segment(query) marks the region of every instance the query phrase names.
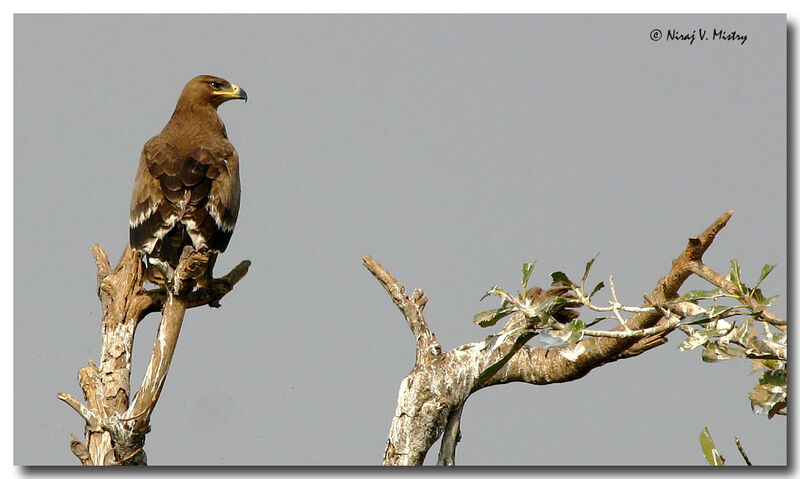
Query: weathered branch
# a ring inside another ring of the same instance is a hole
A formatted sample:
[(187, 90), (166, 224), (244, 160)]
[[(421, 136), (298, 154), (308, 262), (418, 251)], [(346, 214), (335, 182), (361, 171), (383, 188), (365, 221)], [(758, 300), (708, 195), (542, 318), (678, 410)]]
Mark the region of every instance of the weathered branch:
[(410, 297), (406, 296), (405, 287), (401, 284), (381, 265), (369, 256), (362, 257), (364, 265), (382, 285), (404, 316), (417, 342), (416, 359), (416, 365), (428, 364), (441, 353), (441, 347), (435, 336), (428, 326), (423, 314), (423, 310), (427, 302), (427, 297), (422, 290), (415, 289)]
[(457, 407), (450, 411), (442, 438), (437, 465), (444, 466), (455, 466), (455, 456), (456, 446), (461, 438), (460, 424), (463, 407)]
[[(149, 423), (150, 416), (158, 400), (172, 360), (187, 306), (187, 298), (183, 295), (170, 295), (162, 313), (162, 319), (160, 323), (151, 358), (146, 371), (141, 385), (130, 406), (121, 419), (145, 423)], [(139, 425), (132, 425), (130, 429), (139, 429)]]
[(737, 436), (736, 438), (735, 436), (735, 443), (747, 466), (752, 466), (752, 464), (741, 443)]
[[(144, 269), (141, 256), (127, 246), (116, 268), (112, 268), (103, 249), (95, 244), (92, 250), (97, 269), (98, 293), (103, 312), (101, 327), (102, 339), (100, 367), (90, 360), (89, 366), (80, 370), (78, 377), (86, 402), (86, 406), (69, 394), (61, 393), (57, 396), (79, 413), (86, 423), (86, 435), (85, 444), (73, 435), (70, 448), (83, 465), (146, 465), (146, 456), (143, 449), (145, 436), (150, 429), (150, 416), (159, 398), (174, 352), (186, 309), (203, 305), (219, 306), (219, 302), (247, 272), (250, 262), (245, 260), (224, 277), (211, 280), (210, 284), (194, 289), (195, 283), (213, 262), (213, 253), (206, 250), (196, 251), (186, 247), (172, 276), (172, 285), (155, 290), (146, 290), (143, 286)], [(148, 313), (162, 310), (162, 317), (152, 355), (141, 386), (130, 402), (131, 353), (137, 325)]]
[(100, 422), (95, 413), (82, 404), (80, 401), (73, 396), (65, 393), (58, 393), (57, 397), (75, 410), (84, 420), (89, 428), (94, 429), (99, 427)]
[[(646, 298), (642, 308), (610, 332), (579, 342), (587, 349), (573, 361), (551, 349), (523, 346), (491, 377), (480, 385), (477, 380), (481, 373), (511, 352), (520, 336), (526, 333), (523, 328), (508, 326), (513, 321), (520, 321), (519, 315), (511, 315), (501, 334), (443, 352), (413, 298), (426, 298), (420, 290), (415, 290), (411, 299), (406, 296), (404, 286), (369, 256), (363, 258), (365, 267), (376, 277), (403, 314), (417, 340), (417, 362), (411, 373), (401, 382), (396, 411), (390, 430), (382, 464), (387, 465), (421, 465), (431, 445), (446, 432), (439, 458), (440, 465), (454, 463), (455, 445), (459, 434), (461, 412), (468, 397), (474, 392), (485, 387), (516, 381), (539, 384), (571, 381), (582, 377), (595, 368), (616, 360), (632, 357), (665, 343), (667, 334), (675, 328), (679, 320), (665, 313), (664, 307), (679, 297), (679, 288), (693, 272), (692, 265), (701, 261), (704, 253), (711, 245), (716, 235), (726, 224), (733, 212), (728, 210), (699, 235), (689, 238), (688, 244), (666, 275), (660, 279), (653, 290)], [(615, 303), (611, 309), (617, 314), (619, 307)]]

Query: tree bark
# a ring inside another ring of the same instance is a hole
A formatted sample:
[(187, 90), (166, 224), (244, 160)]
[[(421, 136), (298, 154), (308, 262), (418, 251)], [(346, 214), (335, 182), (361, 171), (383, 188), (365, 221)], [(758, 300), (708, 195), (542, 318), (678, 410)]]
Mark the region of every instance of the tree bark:
[[(508, 354), (522, 333), (510, 327), (503, 330), (505, 334), (490, 336), (482, 341), (471, 343), (443, 352), (422, 314), (427, 298), (421, 290), (414, 290), (410, 297), (406, 296), (405, 287), (369, 255), (363, 258), (365, 266), (381, 284), (401, 311), (417, 341), (415, 366), (400, 384), (396, 410), (390, 429), (382, 461), (382, 465), (422, 465), (429, 449), (446, 431), (439, 456), (439, 465), (455, 465), (455, 445), (460, 435), (460, 417), (466, 401), (472, 393), (485, 387), (512, 382), (523, 382), (539, 385), (571, 381), (581, 378), (595, 368), (611, 362), (641, 354), (666, 342), (666, 335), (673, 330), (677, 322), (666, 316), (660, 307), (679, 297), (678, 289), (702, 262), (702, 256), (734, 212), (728, 210), (701, 234), (690, 238), (687, 246), (664, 277), (660, 279), (643, 304), (649, 310), (635, 314), (612, 331), (626, 332), (654, 328), (649, 336), (621, 334), (617, 337), (597, 337), (580, 341), (587, 347), (592, 340), (595, 346), (589, 347), (573, 361), (550, 349), (524, 346), (495, 374), (482, 383), (478, 382), (479, 374)], [(512, 316), (507, 321), (519, 321)]]
[[(186, 309), (203, 305), (219, 306), (219, 301), (247, 272), (251, 262), (245, 260), (225, 276), (212, 281), (208, 287), (193, 289), (195, 281), (204, 273), (214, 253), (186, 248), (174, 273), (174, 288), (145, 289), (142, 281), (144, 270), (141, 256), (127, 246), (116, 268), (112, 269), (105, 252), (95, 243), (92, 253), (97, 267), (98, 294), (103, 312), (101, 327), (102, 343), (99, 366), (90, 359), (88, 366), (79, 371), (78, 378), (86, 404), (66, 393), (59, 393), (57, 397), (72, 407), (86, 422), (84, 442), (73, 434), (70, 445), (72, 451), (83, 465), (147, 465), (147, 458), (143, 449), (151, 415), (160, 395), (175, 349)], [(141, 385), (131, 401), (131, 357), (136, 327), (147, 314), (162, 310), (162, 317), (150, 362)]]

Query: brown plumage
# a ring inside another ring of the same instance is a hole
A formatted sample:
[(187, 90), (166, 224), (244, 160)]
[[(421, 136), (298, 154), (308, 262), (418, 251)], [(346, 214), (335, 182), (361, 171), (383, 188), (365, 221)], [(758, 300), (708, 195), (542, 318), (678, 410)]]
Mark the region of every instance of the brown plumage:
[(240, 184), (238, 166), (238, 153), (228, 139), (225, 127), (217, 112), (217, 107), (229, 99), (247, 99), (246, 91), (222, 78), (202, 74), (190, 80), (183, 89), (171, 118), (162, 131), (144, 145), (133, 189), (130, 211), (130, 243), (133, 249), (166, 262), (175, 267), (185, 246), (192, 245), (196, 250), (205, 247), (217, 252), (223, 252), (229, 243), (238, 215), (240, 200)]

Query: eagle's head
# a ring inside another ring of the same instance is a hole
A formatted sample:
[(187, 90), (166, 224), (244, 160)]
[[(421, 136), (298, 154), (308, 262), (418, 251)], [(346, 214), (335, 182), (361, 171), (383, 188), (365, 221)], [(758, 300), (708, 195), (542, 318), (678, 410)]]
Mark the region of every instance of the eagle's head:
[(184, 88), (181, 94), (181, 100), (197, 105), (208, 104), (216, 108), (223, 103), (232, 99), (238, 99), (247, 100), (247, 95), (245, 91), (237, 85), (231, 83), (223, 78), (210, 75), (200, 75), (189, 81)]

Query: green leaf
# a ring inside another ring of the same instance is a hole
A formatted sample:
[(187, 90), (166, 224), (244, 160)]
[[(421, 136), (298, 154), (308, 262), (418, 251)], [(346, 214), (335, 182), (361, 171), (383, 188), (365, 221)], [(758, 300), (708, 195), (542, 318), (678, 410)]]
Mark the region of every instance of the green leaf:
[(762, 268), (760, 276), (757, 282), (754, 286), (753, 288), (754, 290), (758, 288), (761, 283), (774, 269), (777, 265), (778, 264), (765, 264)]
[(526, 294), (528, 281), (532, 272), (535, 262), (530, 263), (524, 263), (522, 266), (522, 272), (523, 274), (521, 283), (523, 290), (523, 295)]
[(680, 298), (680, 301), (693, 301), (705, 299), (710, 299), (721, 296), (724, 294), (718, 289), (712, 290), (692, 290), (687, 293)]
[(749, 344), (752, 338), (758, 334), (754, 329), (754, 323), (752, 318), (749, 318), (745, 321), (733, 331), (733, 336), (735, 339), (743, 344)]
[(489, 310), (483, 311), (474, 315), (473, 320), (475, 324), (480, 324), (486, 321), (492, 317), (497, 314), (498, 310), (496, 309), (491, 309)]
[(710, 319), (718, 319), (736, 315), (735, 311), (731, 312), (734, 308), (730, 306), (719, 305), (711, 307), (707, 310), (709, 314)]
[(712, 439), (707, 427), (704, 428), (700, 435), (699, 439), (702, 451), (704, 456), (711, 466), (724, 466), (725, 460), (715, 447)]
[(503, 318), (514, 311), (507, 309), (491, 309), (479, 313), (475, 315), (473, 319), (474, 323), (482, 327), (486, 327), (493, 326), (499, 320)]
[(572, 287), (573, 283), (569, 279), (563, 272), (559, 271), (551, 273), (552, 282), (552, 286), (563, 286)]
[(768, 298), (766, 298), (762, 304), (762, 305), (766, 307), (771, 306), (774, 302), (780, 295), (775, 295)]
[(539, 313), (536, 315), (552, 315), (562, 309), (567, 302), (566, 298), (559, 296), (551, 296), (543, 301), (536, 305), (535, 310)]
[(733, 358), (734, 356), (728, 354), (727, 350), (718, 344), (714, 343), (708, 343), (701, 353), (701, 359), (705, 362), (713, 363)]
[(577, 319), (573, 319), (567, 326), (567, 328), (568, 328), (578, 331), (582, 330), (586, 328), (586, 324), (581, 320)]
[(750, 374), (756, 373), (766, 369), (767, 370), (775, 370), (779, 369), (783, 366), (783, 362), (779, 360), (767, 359), (750, 359), (752, 363), (753, 368)]
[(611, 319), (607, 317), (598, 317), (593, 320), (589, 322), (586, 326), (586, 328), (588, 328), (600, 322), (605, 319)]
[[(785, 346), (786, 342), (787, 336), (784, 334), (776, 332), (772, 333), (771, 334), (771, 341), (776, 342), (774, 343), (784, 344)], [(769, 339), (770, 335), (768, 335)]]
[(764, 384), (770, 386), (782, 387), (785, 388), (787, 383), (786, 382), (786, 371), (782, 369), (778, 369), (776, 370), (766, 371), (759, 380), (759, 384)]
[(693, 334), (686, 338), (680, 346), (679, 344), (679, 350), (684, 351), (688, 351), (696, 348), (703, 345), (708, 342), (708, 338), (702, 336), (698, 334)]
[(555, 348), (558, 349), (572, 348), (575, 344), (583, 338), (583, 331), (586, 326), (584, 322), (576, 319), (569, 323), (562, 330), (547, 330), (544, 334), (540, 336), (540, 340), (545, 347), (549, 349)]
[(699, 331), (695, 330), (691, 336), (687, 337), (685, 341), (679, 346), (679, 350), (686, 351), (694, 349), (707, 343), (712, 337), (720, 334), (724, 330), (710, 328)]
[(760, 288), (756, 287), (754, 287), (750, 292), (750, 297), (755, 301), (760, 304), (762, 304), (765, 300), (765, 298)]
[(500, 296), (504, 298), (510, 298), (510, 295), (504, 290), (498, 286), (494, 286), (490, 292), (491, 293)]
[(753, 388), (749, 395), (753, 412), (760, 415), (769, 415), (769, 412), (777, 403), (786, 401), (786, 393), (785, 388), (782, 390), (774, 390), (767, 385), (759, 384)]
[(766, 370), (759, 380), (759, 384), (752, 389), (749, 395), (752, 410), (757, 414), (766, 415), (769, 417), (769, 412), (772, 411), (777, 403), (785, 401), (787, 396), (786, 373), (786, 369), (777, 369), (775, 370)]
[(734, 347), (728, 344), (727, 345), (718, 343), (708, 343), (702, 351), (701, 357), (704, 362), (716, 362), (726, 360), (732, 358), (747, 358), (747, 353), (745, 349)]
[(772, 305), (779, 295), (775, 295), (768, 298), (765, 298), (760, 288), (751, 291), (751, 298), (756, 301), (758, 305), (752, 308), (753, 313), (759, 314), (766, 308)]
[(584, 284), (588, 276), (591, 267), (599, 254), (599, 252), (597, 255), (587, 262), (585, 266), (585, 270), (582, 277), (581, 284), (582, 285)]
[(736, 259), (731, 259), (731, 266), (730, 279), (732, 283), (736, 286), (737, 290), (740, 294), (744, 292), (744, 286), (741, 281), (741, 272), (740, 267)]
[(601, 281), (596, 285), (592, 291), (589, 296), (589, 299), (596, 293), (602, 289), (605, 285), (603, 281)]
[(702, 312), (687, 317), (681, 320), (679, 324), (684, 325), (690, 325), (707, 323), (711, 320), (706, 312)]
[(538, 333), (535, 332), (525, 332), (520, 335), (515, 342), (510, 351), (497, 362), (490, 366), (482, 372), (480, 374), (477, 379), (479, 386), (496, 374), (513, 356), (520, 349), (524, 346), (526, 342)]
[(772, 306), (772, 302), (773, 304), (777, 298), (778, 299), (779, 294), (774, 295), (776, 296), (771, 296), (765, 300), (764, 301), (764, 306)]
[(480, 299), (479, 301), (481, 301), (487, 297), (493, 295), (501, 296), (502, 297), (506, 299), (510, 298), (510, 296), (501, 288), (497, 285), (493, 285), (491, 289), (486, 292)]

